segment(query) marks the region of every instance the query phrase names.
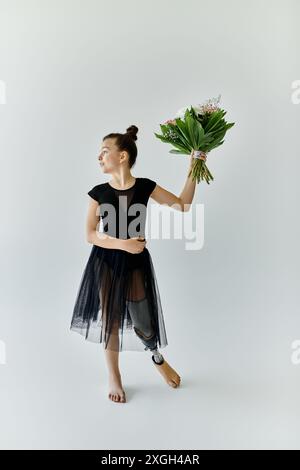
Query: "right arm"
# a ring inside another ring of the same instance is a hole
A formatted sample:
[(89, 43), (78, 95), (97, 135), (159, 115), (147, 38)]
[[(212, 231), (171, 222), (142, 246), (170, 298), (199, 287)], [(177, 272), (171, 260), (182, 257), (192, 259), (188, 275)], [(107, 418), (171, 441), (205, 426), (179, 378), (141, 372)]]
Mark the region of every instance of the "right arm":
[(86, 238), (88, 242), (94, 245), (105, 248), (112, 249), (118, 249), (128, 251), (132, 253), (137, 253), (141, 252), (145, 245), (147, 241), (140, 241), (134, 238), (128, 239), (121, 239), (114, 237), (108, 235), (103, 232), (98, 232), (97, 227), (100, 221), (100, 217), (98, 214), (100, 206), (97, 201), (90, 197), (86, 225)]
[(97, 230), (97, 227), (100, 222), (100, 216), (98, 215), (99, 207), (100, 207), (98, 202), (92, 198), (90, 198), (88, 209), (87, 219), (86, 224), (86, 238), (88, 242), (94, 245), (105, 248), (114, 249), (124, 249), (123, 244), (124, 240), (112, 237), (104, 233)]

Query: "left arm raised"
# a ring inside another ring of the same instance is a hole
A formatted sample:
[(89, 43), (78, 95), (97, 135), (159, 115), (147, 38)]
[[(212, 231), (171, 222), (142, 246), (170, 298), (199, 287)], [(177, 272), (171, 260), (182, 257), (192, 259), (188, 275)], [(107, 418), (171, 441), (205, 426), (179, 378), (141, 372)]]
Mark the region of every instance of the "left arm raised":
[[(151, 193), (150, 197), (160, 204), (165, 204), (177, 210), (185, 212), (189, 211), (192, 203), (195, 191), (196, 184), (196, 180), (192, 181), (192, 175), (187, 176), (183, 189), (178, 197), (171, 192), (162, 187), (157, 184), (155, 188)], [(189, 173), (192, 167), (193, 157), (191, 156), (188, 172)]]

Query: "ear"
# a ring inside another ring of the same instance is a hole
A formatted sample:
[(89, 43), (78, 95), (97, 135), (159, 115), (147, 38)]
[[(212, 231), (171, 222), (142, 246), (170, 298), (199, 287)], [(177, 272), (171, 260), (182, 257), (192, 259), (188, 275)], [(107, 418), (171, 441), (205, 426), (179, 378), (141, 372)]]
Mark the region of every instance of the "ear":
[(121, 155), (122, 160), (126, 160), (127, 159), (128, 161), (129, 157), (129, 156), (127, 152), (122, 152)]

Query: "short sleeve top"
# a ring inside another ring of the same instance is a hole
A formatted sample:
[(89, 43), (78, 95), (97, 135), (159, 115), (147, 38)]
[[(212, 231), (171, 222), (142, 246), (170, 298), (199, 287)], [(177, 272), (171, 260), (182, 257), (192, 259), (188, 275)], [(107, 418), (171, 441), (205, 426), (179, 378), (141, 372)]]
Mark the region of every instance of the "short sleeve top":
[(147, 205), (150, 196), (157, 184), (154, 180), (147, 178), (137, 177), (133, 186), (126, 189), (118, 189), (114, 188), (107, 182), (95, 186), (86, 193), (100, 204), (100, 216), (103, 220), (104, 232), (112, 236), (119, 238), (130, 238), (134, 236), (145, 236), (145, 229)]

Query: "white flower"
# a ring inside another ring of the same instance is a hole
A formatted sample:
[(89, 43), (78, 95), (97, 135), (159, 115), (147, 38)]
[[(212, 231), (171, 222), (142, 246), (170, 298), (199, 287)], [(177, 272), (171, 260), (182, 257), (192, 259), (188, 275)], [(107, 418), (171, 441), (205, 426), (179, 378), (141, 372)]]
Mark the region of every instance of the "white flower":
[(221, 97), (220, 93), (217, 98), (214, 98), (208, 99), (203, 103), (194, 105), (186, 106), (178, 110), (175, 116), (175, 118), (180, 118), (184, 119), (185, 113), (187, 109), (193, 108), (197, 114), (201, 114), (205, 111), (213, 110), (218, 108)]
[(193, 108), (197, 114), (198, 113), (201, 114), (202, 108), (202, 106), (200, 105), (194, 105)]
[(208, 99), (200, 105), (198, 105), (198, 111), (201, 115), (201, 112), (207, 112), (219, 109), (219, 103), (221, 98), (221, 94), (219, 94), (217, 98), (214, 98)]
[(177, 111), (176, 116), (175, 114), (175, 118), (184, 118), (185, 113), (187, 109), (190, 109), (190, 106), (186, 107), (184, 107)]

